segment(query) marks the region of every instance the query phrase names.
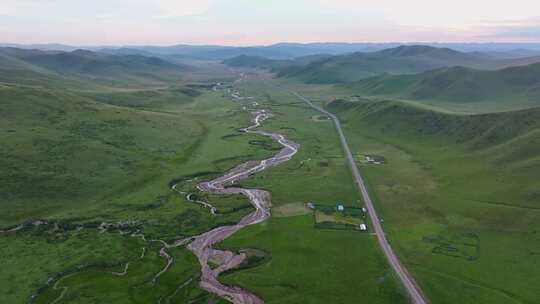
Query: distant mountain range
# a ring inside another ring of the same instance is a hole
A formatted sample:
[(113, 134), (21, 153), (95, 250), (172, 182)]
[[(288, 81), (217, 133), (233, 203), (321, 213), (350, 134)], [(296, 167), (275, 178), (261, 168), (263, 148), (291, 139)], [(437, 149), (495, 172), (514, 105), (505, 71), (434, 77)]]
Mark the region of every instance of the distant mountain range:
[(55, 43), (41, 44), (24, 44), (4, 43), (0, 43), (0, 47), (3, 48), (9, 48), (28, 49), (32, 49), (48, 51), (67, 51), (65, 52), (73, 51), (79, 49), (88, 49), (90, 48), (79, 47), (62, 44)]
[[(169, 46), (146, 46), (142, 45), (112, 46), (73, 46), (61, 44), (33, 44), (29, 45), (13, 44), (0, 44), (0, 46), (29, 49), (71, 51), (82, 49), (104, 52), (111, 54), (139, 54), (180, 58), (211, 60), (222, 60), (242, 55), (266, 57), (272, 59), (289, 59), (306, 56), (323, 54), (340, 55), (357, 52), (374, 52), (403, 45), (403, 43), (387, 43), (281, 43), (265, 46), (255, 46), (243, 47), (212, 45), (189, 45), (181, 44)], [(540, 44), (528, 43), (429, 43), (424, 45), (440, 48), (447, 48), (464, 52), (476, 52), (491, 53), (502, 58), (513, 58), (540, 55)], [(408, 43), (407, 45), (414, 45), (414, 43)]]
[(223, 61), (227, 65), (239, 67), (263, 68), (276, 72), (279, 77), (290, 77), (299, 79), (309, 83), (335, 83), (352, 82), (382, 74), (414, 74), (444, 67), (462, 66), (483, 69), (497, 69), (512, 66), (526, 65), (540, 61), (540, 57), (512, 58), (502, 58), (485, 53), (475, 52), (465, 53), (446, 48), (438, 48), (422, 45), (409, 45), (372, 52), (359, 52), (346, 55), (311, 57), (311, 60), (274, 60), (266, 58), (247, 56), (241, 56)]
[(145, 82), (157, 82), (169, 79), (179, 79), (190, 67), (173, 63), (160, 58), (140, 55), (113, 55), (83, 50), (77, 50), (69, 52), (61, 51), (50, 51), (10, 48), (0, 48), (0, 81), (6, 83), (30, 84), (34, 85), (43, 84), (86, 82), (91, 83), (112, 84), (129, 81), (134, 84)]
[(523, 101), (540, 100), (540, 57), (518, 57), (535, 53), (530, 50), (517, 50), (511, 55), (476, 52), (462, 52), (451, 49), (420, 45), (405, 45), (376, 51), (351, 53), (343, 55), (332, 55), (331, 50), (358, 47), (352, 44), (282, 44), (261, 48), (237, 48), (214, 46), (190, 46), (125, 48), (117, 49), (58, 51), (14, 48), (10, 47), (0, 48), (0, 82), (6, 84), (87, 87), (93, 85), (104, 86), (148, 84), (162, 84), (181, 79), (192, 70), (191, 66), (176, 63), (178, 58), (191, 57), (197, 51), (200, 57), (226, 56), (242, 50), (256, 53), (279, 52), (283, 57), (314, 52), (318, 53), (292, 58), (274, 59), (262, 56), (242, 55), (226, 59), (223, 63), (236, 67), (262, 68), (275, 72), (278, 76), (299, 79), (309, 83), (335, 83), (359, 95), (382, 96), (421, 100), (440, 100), (456, 102), (472, 102), (488, 100), (516, 100)]
[(275, 45), (264, 46), (236, 47), (211, 45), (205, 46), (179, 45), (162, 47), (158, 46), (133, 46), (118, 48), (105, 48), (99, 49), (99, 51), (112, 53), (119, 52), (126, 52), (126, 49), (135, 52), (145, 52), (161, 56), (165, 56), (177, 58), (186, 58), (206, 60), (222, 60), (240, 56), (264, 57), (270, 59), (283, 60), (314, 55), (326, 54), (335, 55), (360, 51), (370, 51), (383, 49), (395, 45), (393, 44), (376, 44), (378, 45), (366, 44), (332, 43), (316, 43), (310, 44), (288, 43), (275, 44)]

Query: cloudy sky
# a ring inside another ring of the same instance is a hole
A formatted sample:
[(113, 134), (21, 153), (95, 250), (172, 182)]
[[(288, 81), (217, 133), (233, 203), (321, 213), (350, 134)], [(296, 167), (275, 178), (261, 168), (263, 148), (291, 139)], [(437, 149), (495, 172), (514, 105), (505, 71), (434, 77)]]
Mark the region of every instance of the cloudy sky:
[(499, 1), (495, 0), (454, 0), (450, 1), (428, 0), (220, 0), (0, 0), (0, 42), (19, 43), (62, 43), (82, 45), (171, 44), (183, 43), (200, 44), (255, 45), (279, 42), (315, 42), (330, 41), (353, 42), (381, 42), (385, 41), (402, 42), (489, 42), (540, 42), (540, 1), (530, 0)]

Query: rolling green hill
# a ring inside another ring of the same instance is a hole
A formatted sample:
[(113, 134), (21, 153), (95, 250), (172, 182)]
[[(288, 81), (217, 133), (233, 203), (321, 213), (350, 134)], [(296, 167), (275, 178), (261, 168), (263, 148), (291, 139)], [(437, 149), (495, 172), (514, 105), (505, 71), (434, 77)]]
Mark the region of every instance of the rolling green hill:
[[(339, 100), (328, 103), (327, 108), (334, 112), (347, 115), (347, 120), (361, 120), (363, 124), (373, 124), (380, 127), (381, 132), (395, 133), (408, 137), (412, 136), (425, 139), (430, 138), (447, 140), (448, 143), (465, 145), (470, 148), (488, 148), (509, 143), (516, 138), (532, 138), (540, 129), (540, 108), (535, 108), (523, 110), (471, 115), (456, 115), (425, 109), (400, 102), (394, 101), (366, 102), (354, 102)], [(540, 146), (533, 152), (534, 156), (540, 156)], [(534, 147), (537, 141), (533, 141), (530, 148)], [(512, 150), (519, 149), (515, 145)]]
[(540, 63), (525, 66), (513, 67), (492, 71), (484, 71), (460, 67), (446, 68), (422, 73), (415, 75), (383, 75), (358, 81), (344, 86), (360, 95), (381, 96), (390, 96), (408, 99), (421, 100), (439, 100), (457, 103), (480, 102), (499, 102), (540, 104)]
[[(236, 223), (253, 210), (246, 199), (236, 196), (205, 195), (195, 191), (196, 184), (247, 160), (263, 159), (275, 154), (279, 148), (257, 135), (238, 136), (238, 130), (249, 122), (249, 114), (241, 109), (246, 105), (232, 100), (226, 89), (213, 91), (211, 85), (176, 86), (138, 90), (130, 89), (83, 92), (53, 88), (2, 85), (0, 92), (0, 108), (7, 119), (0, 120), (0, 162), (3, 168), (0, 173), (0, 229), (9, 229), (23, 223), (29, 223), (16, 233), (1, 233), (0, 292), (5, 303), (97, 302), (110, 303), (152, 303), (163, 299), (172, 303), (226, 303), (199, 289), (200, 268), (195, 257), (182, 247), (165, 249), (175, 260), (157, 281), (152, 279), (168, 265), (163, 256), (162, 243), (149, 240), (163, 240), (169, 243), (220, 226)], [(268, 302), (291, 303), (348, 303), (357, 299), (357, 282), (361, 281), (366, 291), (362, 298), (371, 303), (406, 303), (371, 236), (353, 231), (321, 231), (314, 229), (312, 215), (303, 211), (296, 216), (288, 216), (256, 226), (267, 233), (248, 245), (226, 245), (232, 248), (256, 248), (265, 252), (264, 264), (247, 265), (226, 275), (230, 278), (247, 270), (263, 271), (260, 278), (248, 280), (258, 285), (253, 290)], [(327, 156), (341, 155), (332, 125), (311, 120), (316, 113), (304, 107), (292, 106), (295, 98), (270, 88), (268, 95), (255, 86), (256, 95), (249, 91), (252, 85), (246, 81), (245, 86), (237, 89), (247, 96), (255, 96), (278, 114), (265, 128), (286, 134), (302, 143), (304, 148), (291, 164), (258, 175), (247, 187), (270, 187), (275, 206), (296, 206), (304, 209), (301, 202), (319, 200), (330, 205), (337, 201), (355, 202), (358, 198), (346, 168), (339, 159), (328, 161)], [(186, 199), (186, 193), (175, 193), (169, 186), (179, 181), (181, 189), (212, 203), (220, 212), (215, 215)], [(344, 258), (338, 253), (349, 248), (351, 243), (357, 253)], [(103, 222), (114, 225), (105, 231), (98, 229)], [(49, 224), (32, 226), (37, 220), (49, 221)], [(141, 232), (146, 236), (146, 241), (131, 234)], [(251, 291), (252, 284), (239, 283)]]
[[(396, 101), (354, 102), (338, 100), (327, 105), (342, 121), (349, 141), (357, 156), (380, 215), (384, 220), (386, 234), (398, 254), (433, 303), (536, 303), (540, 297), (540, 292), (534, 287), (540, 280), (540, 276), (536, 267), (540, 250), (540, 191), (540, 108), (487, 114), (459, 115), (438, 112)], [(376, 155), (386, 161), (381, 165), (369, 165), (362, 162), (364, 154)]]
[(53, 51), (29, 50), (13, 48), (0, 48), (0, 81), (6, 83), (50, 86), (63, 83), (73, 86), (86, 86), (97, 85), (116, 86), (129, 84), (133, 86), (138, 84), (155, 85), (179, 80), (190, 70), (189, 66), (176, 64), (154, 57), (148, 57), (140, 55), (111, 55), (82, 50), (76, 50), (71, 52)]
[[(94, 284), (89, 293), (91, 298), (105, 297), (105, 302), (116, 301), (118, 292), (130, 303), (129, 290), (138, 289), (162, 269), (163, 258), (158, 254), (160, 245), (120, 234), (116, 230), (100, 233), (99, 225), (104, 222), (141, 231), (149, 238), (169, 239), (201, 233), (215, 226), (237, 221), (248, 212), (249, 208), (233, 211), (217, 218), (195, 204), (187, 203), (182, 195), (173, 194), (169, 185), (170, 181), (186, 175), (217, 170), (210, 160), (230, 158), (238, 152), (256, 156), (260, 149), (235, 138), (227, 141), (234, 148), (218, 149), (221, 137), (241, 127), (247, 116), (239, 111), (231, 111), (235, 104), (213, 91), (180, 86), (141, 90), (127, 89), (112, 91), (84, 91), (11, 85), (0, 85), (0, 108), (3, 116), (0, 122), (0, 166), (0, 231), (1, 256), (0, 292), (3, 303), (48, 303), (62, 296), (50, 283), (75, 270), (89, 270), (91, 278), (85, 277), (84, 282)], [(168, 251), (180, 261), (159, 282), (148, 287), (141, 297), (150, 298), (144, 302), (155, 302), (160, 296), (172, 294), (178, 287), (178, 282), (198, 276), (198, 262), (184, 249)], [(110, 284), (107, 275), (119, 265), (142, 260), (141, 249), (145, 258), (141, 263), (129, 263), (129, 280), (115, 280)], [(209, 297), (197, 288), (197, 279), (185, 289), (189, 291), (178, 295), (181, 303), (188, 302), (187, 298)], [(246, 205), (243, 200), (229, 200), (224, 206)], [(3, 231), (19, 225), (25, 228), (13, 233)]]
[(418, 45), (411, 46), (403, 46), (370, 53), (355, 53), (348, 55), (336, 56), (316, 61), (306, 65), (287, 69), (278, 72), (278, 76), (297, 78), (309, 83), (329, 83), (352, 82), (362, 79), (382, 74), (413, 74), (444, 67), (463, 66), (487, 69), (492, 69), (540, 61), (538, 57), (526, 59), (513, 59), (497, 60), (486, 54), (480, 53), (464, 53), (449, 49)]
[[(196, 135), (202, 132), (199, 126), (187, 119), (179, 120), (177, 116), (108, 105), (76, 93), (63, 90), (7, 86), (1, 86), (0, 91), (0, 103), (3, 115), (0, 137), (3, 143), (0, 151), (3, 170), (0, 174), (3, 212), (0, 221), (3, 227), (6, 223), (17, 223), (31, 218), (69, 212), (74, 208), (96, 208), (103, 200), (104, 192), (96, 194), (95, 189), (110, 188), (109, 194), (127, 192), (111, 184), (128, 185), (139, 180), (151, 181), (157, 174), (147, 166), (168, 159), (172, 160), (191, 143), (191, 139), (177, 137), (178, 129), (187, 135)], [(176, 91), (175, 103), (188, 102), (193, 99)], [(116, 100), (131, 100), (127, 94), (124, 98), (117, 96)], [(151, 99), (146, 105), (147, 109), (157, 104), (150, 105)], [(157, 96), (165, 95), (156, 91)]]

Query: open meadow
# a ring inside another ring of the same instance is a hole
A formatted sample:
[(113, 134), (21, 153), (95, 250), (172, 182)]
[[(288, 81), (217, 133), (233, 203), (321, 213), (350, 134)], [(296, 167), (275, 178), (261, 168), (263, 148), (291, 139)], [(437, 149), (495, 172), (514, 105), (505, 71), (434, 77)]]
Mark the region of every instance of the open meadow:
[[(327, 104), (327, 108), (338, 114), (344, 126), (346, 134), (368, 183), (390, 242), (433, 303), (534, 303), (540, 296), (536, 287), (540, 282), (540, 277), (537, 271), (540, 261), (539, 214), (539, 198), (538, 119), (539, 109), (521, 110), (488, 114), (450, 114), (440, 105), (440, 111), (418, 107), (406, 102), (386, 101), (336, 101)], [(365, 154), (383, 156), (386, 162), (376, 165), (363, 162)]]
[[(201, 298), (203, 302), (209, 296), (197, 288), (198, 264), (190, 252), (180, 248), (175, 251), (175, 266), (155, 284), (164, 286), (153, 288), (151, 280), (165, 265), (166, 260), (158, 255), (159, 244), (131, 237), (130, 234), (144, 234), (146, 239), (169, 240), (201, 233), (213, 227), (236, 222), (252, 209), (246, 199), (239, 197), (216, 198), (219, 214), (215, 216), (170, 188), (172, 182), (217, 175), (247, 158), (262, 158), (272, 154), (272, 145), (258, 138), (234, 136), (239, 128), (246, 124), (249, 116), (222, 91), (185, 86), (169, 89), (164, 88), (110, 92), (94, 91), (62, 91), (54, 89), (9, 86), (1, 87), (2, 103), (7, 119), (2, 120), (2, 159), (4, 169), (1, 173), (2, 210), (0, 222), (5, 232), (0, 237), (2, 256), (1, 292), (5, 303), (22, 303), (37, 295), (33, 300), (38, 303), (61, 302), (111, 301), (142, 302), (172, 295), (180, 285), (188, 281), (176, 302), (181, 302), (189, 298)], [(127, 262), (130, 266), (126, 277), (113, 284), (106, 283), (117, 278), (108, 272), (120, 272)], [(132, 294), (137, 286), (148, 286), (149, 299)], [(186, 184), (183, 190), (194, 191), (193, 185)], [(144, 258), (139, 261), (140, 252), (147, 252)], [(182, 276), (175, 276), (177, 266)], [(226, 144), (229, 149), (219, 149)]]
[[(291, 92), (299, 92), (340, 118), (354, 157), (363, 174), (390, 244), (432, 303), (534, 303), (540, 296), (536, 287), (540, 282), (539, 187), (539, 111), (520, 99), (512, 105), (501, 100), (456, 103), (448, 99), (417, 99), (395, 95), (363, 95), (357, 85), (306, 84), (294, 79), (275, 78), (271, 73), (247, 69), (231, 70), (215, 62), (197, 62), (184, 77), (140, 78), (108, 83), (104, 80), (82, 87), (78, 76), (63, 84), (57, 75), (52, 85), (3, 83), (0, 87), (0, 100), (4, 117), (0, 124), (1, 204), (0, 221), (0, 292), (5, 303), (224, 303), (228, 302), (198, 285), (204, 275), (196, 256), (189, 249), (194, 237), (223, 226), (234, 226), (256, 209), (246, 197), (236, 194), (220, 195), (202, 190), (199, 183), (217, 178), (238, 165), (275, 156), (283, 146), (266, 136), (238, 131), (250, 124), (251, 112), (263, 109), (273, 114), (259, 129), (282, 135), (301, 146), (291, 160), (233, 183), (237, 187), (270, 191), (272, 206), (270, 219), (241, 230), (215, 245), (217, 252), (233, 251), (244, 260), (219, 274), (219, 280), (230, 286), (239, 286), (269, 303), (408, 303), (410, 299), (384, 257), (345, 158), (331, 115), (318, 113)], [(207, 261), (211, 272), (224, 265), (214, 256)]]
[(253, 268), (224, 275), (224, 281), (243, 286), (260, 294), (267, 303), (347, 303), (362, 299), (370, 303), (407, 303), (406, 299), (384, 259), (373, 236), (369, 233), (351, 230), (316, 229), (312, 211), (302, 212), (292, 206), (312, 202), (333, 208), (338, 204), (362, 207), (361, 202), (342, 153), (333, 125), (328, 121), (312, 120), (316, 113), (292, 95), (253, 75), (239, 85), (248, 96), (256, 96), (263, 106), (271, 108), (275, 116), (265, 125), (264, 129), (280, 131), (301, 145), (298, 154), (286, 164), (261, 173), (244, 182), (244, 186), (262, 188), (271, 191), (274, 215), (267, 223), (246, 228), (223, 242), (222, 248), (257, 248), (270, 253), (271, 257), (268, 262)]
[(0, 304), (540, 304), (540, 0), (479, 1), (225, 0), (111, 0), (0, 1), (0, 287)]
[[(215, 227), (235, 223), (253, 209), (245, 198), (237, 196), (220, 196), (200, 193), (194, 188), (198, 182), (215, 177), (242, 162), (269, 157), (281, 148), (273, 142), (257, 135), (240, 135), (236, 130), (248, 124), (249, 114), (242, 110), (246, 103), (234, 101), (226, 89), (214, 90), (209, 86), (177, 85), (175, 87), (137, 90), (75, 91), (60, 92), (54, 89), (5, 87), (2, 92), (6, 97), (10, 120), (2, 122), (5, 128), (3, 152), (8, 170), (3, 172), (3, 193), (10, 193), (9, 204), (3, 204), (2, 225), (6, 231), (1, 237), (4, 270), (0, 276), (2, 294), (6, 294), (6, 303), (20, 303), (22, 299), (37, 303), (90, 303), (94, 302), (139, 303), (162, 301), (169, 303), (214, 303), (218, 299), (197, 287), (200, 271), (196, 258), (183, 247), (166, 250), (174, 262), (166, 269), (167, 260), (160, 256), (161, 244), (150, 240), (172, 241), (201, 233)], [(373, 303), (405, 303), (406, 299), (368, 231), (320, 229), (316, 226), (315, 214), (304, 205), (310, 201), (332, 209), (338, 204), (359, 207), (363, 206), (353, 184), (331, 123), (323, 119), (313, 119), (317, 114), (289, 95), (258, 79), (248, 77), (236, 87), (243, 95), (256, 97), (258, 108), (269, 108), (275, 115), (261, 128), (285, 134), (301, 145), (299, 153), (287, 164), (257, 174), (242, 182), (242, 186), (262, 188), (271, 191), (275, 214), (268, 222), (247, 228), (222, 243), (220, 247), (251, 252), (250, 257), (239, 269), (226, 272), (220, 277), (223, 281), (244, 287), (263, 297), (267, 303), (296, 303), (300, 301), (318, 303), (354, 301), (359, 295)], [(215, 216), (194, 201), (208, 201), (217, 209)], [(24, 281), (18, 274), (25, 273)]]

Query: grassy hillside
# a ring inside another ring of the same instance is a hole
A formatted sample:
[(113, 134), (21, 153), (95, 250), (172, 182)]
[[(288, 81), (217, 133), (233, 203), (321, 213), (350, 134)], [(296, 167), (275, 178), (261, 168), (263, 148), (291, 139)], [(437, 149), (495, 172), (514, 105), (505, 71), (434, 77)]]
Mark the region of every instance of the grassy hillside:
[[(249, 138), (223, 138), (247, 122), (247, 114), (235, 110), (238, 106), (221, 97), (221, 93), (184, 87), (138, 91), (80, 93), (75, 91), (2, 85), (0, 89), (0, 104), (5, 118), (0, 123), (2, 145), (0, 149), (2, 171), (0, 175), (0, 229), (41, 220), (47, 221), (38, 226), (27, 226), (16, 233), (0, 233), (1, 255), (0, 293), (4, 303), (26, 303), (31, 295), (39, 293), (36, 303), (49, 303), (58, 297), (62, 291), (47, 285), (49, 278), (57, 279), (76, 271), (83, 284), (92, 284), (92, 288), (77, 289), (78, 281), (61, 281), (72, 286), (64, 301), (82, 301), (73, 299), (89, 298), (106, 302), (133, 302), (129, 296), (135, 285), (143, 293), (136, 298), (152, 302), (164, 295), (171, 295), (182, 281), (192, 280), (176, 297), (179, 302), (210, 297), (197, 288), (196, 280), (199, 270), (196, 259), (184, 249), (170, 251), (180, 261), (156, 284), (148, 284), (149, 280), (163, 268), (164, 259), (159, 256), (159, 244), (119, 234), (116, 228), (102, 234), (97, 227), (103, 222), (122, 225), (131, 232), (142, 231), (149, 238), (169, 239), (200, 233), (216, 226), (237, 221), (251, 210), (244, 198), (227, 197), (220, 201), (212, 199), (213, 203), (227, 212), (215, 218), (206, 210), (186, 201), (183, 196), (174, 194), (169, 187), (170, 181), (181, 177), (225, 170), (230, 166), (232, 156), (245, 155), (263, 157), (271, 152), (249, 143)], [(114, 271), (121, 272), (126, 262), (130, 262), (127, 280), (109, 274)], [(218, 149), (224, 143), (230, 145), (230, 149)]]
[(92, 85), (111, 86), (157, 85), (181, 79), (185, 73), (191, 69), (187, 66), (176, 64), (154, 57), (148, 57), (140, 55), (112, 55), (82, 50), (76, 50), (71, 52), (28, 50), (12, 48), (0, 48), (0, 81), (7, 83), (50, 86), (56, 84), (60, 84), (82, 87), (91, 87)]
[[(217, 149), (225, 142), (222, 138), (241, 127), (247, 120), (247, 113), (237, 111), (239, 106), (210, 89), (214, 77), (230, 81), (232, 74), (212, 67), (197, 70), (189, 79), (194, 85), (182, 80), (190, 69), (157, 59), (140, 56), (106, 55), (84, 51), (64, 52), (23, 51), (15, 49), (1, 49), (0, 54), (0, 105), (3, 117), (0, 123), (0, 164), (3, 168), (0, 173), (0, 250), (1, 260), (0, 292), (3, 303), (21, 303), (82, 302), (88, 300), (119, 303), (156, 302), (165, 295), (175, 302), (187, 302), (195, 299), (221, 303), (197, 287), (198, 264), (193, 255), (183, 248), (168, 251), (178, 262), (154, 285), (150, 279), (163, 268), (164, 259), (159, 254), (160, 244), (130, 237), (132, 232), (142, 232), (149, 239), (167, 240), (201, 233), (214, 227), (237, 221), (252, 210), (242, 197), (227, 197), (213, 203), (225, 213), (215, 217), (206, 210), (171, 191), (169, 182), (187, 176), (220, 172), (227, 169), (236, 154), (263, 157), (271, 152), (251, 144), (249, 138), (226, 139), (229, 149)], [(113, 273), (120, 273), (128, 262), (130, 268), (124, 280)], [(130, 295), (135, 287), (142, 293), (133, 300)], [(181, 292), (177, 292), (179, 282), (189, 281)], [(57, 284), (68, 284), (66, 295)], [(14, 227), (24, 227), (16, 232), (6, 232)], [(102, 223), (110, 225), (108, 229), (98, 229)]]
[(383, 75), (359, 81), (345, 86), (347, 88), (360, 95), (379, 96), (388, 96), (418, 100), (437, 100), (457, 103), (484, 102), (528, 103), (533, 104), (540, 102), (540, 63), (530, 65), (506, 68), (494, 71), (483, 71), (460, 67), (448, 68), (431, 71), (415, 75)]
[(297, 78), (309, 83), (329, 83), (352, 82), (381, 74), (413, 74), (443, 67), (462, 66), (490, 69), (535, 62), (535, 59), (497, 60), (486, 54), (478, 53), (464, 53), (449, 49), (418, 45), (402, 46), (370, 53), (355, 53), (348, 55), (336, 56), (313, 62), (307, 65), (280, 71), (279, 76)]
[(96, 92), (84, 93), (83, 95), (96, 101), (108, 104), (133, 108), (159, 110), (171, 110), (190, 102), (195, 98), (200, 96), (204, 93), (199, 89), (195, 89), (188, 86), (173, 86), (165, 88), (135, 90), (104, 92)]
[[(328, 104), (328, 108), (338, 114), (344, 123), (346, 133), (367, 180), (378, 210), (384, 220), (387, 235), (399, 255), (419, 282), (433, 303), (536, 303), (540, 298), (540, 293), (533, 287), (540, 282), (538, 268), (540, 249), (540, 192), (540, 136), (540, 108), (509, 112), (475, 115), (458, 115), (441, 113), (398, 102), (350, 102), (339, 101)], [(376, 155), (386, 160), (383, 165), (370, 165), (363, 162), (363, 154)]]
[[(238, 129), (249, 122), (249, 114), (241, 110), (244, 104), (233, 102), (226, 90), (214, 91), (209, 85), (187, 86), (135, 90), (131, 89), (83, 92), (23, 86), (2, 86), (0, 101), (7, 118), (0, 123), (2, 145), (0, 153), (4, 170), (0, 173), (0, 230), (23, 223), (34, 223), (39, 219), (48, 221), (40, 225), (28, 224), (16, 232), (0, 232), (0, 292), (5, 303), (89, 303), (153, 303), (164, 299), (173, 303), (225, 303), (198, 289), (199, 269), (196, 258), (184, 248), (168, 249), (168, 253), (175, 259), (170, 269), (155, 282), (151, 280), (167, 263), (160, 255), (161, 243), (132, 237), (133, 232), (143, 232), (148, 240), (159, 239), (169, 241), (204, 232), (214, 227), (235, 223), (252, 210), (246, 199), (239, 196), (201, 195), (220, 210), (216, 216), (169, 189), (171, 181), (179, 181), (182, 191), (198, 193), (194, 188), (198, 181), (209, 179), (244, 161), (268, 157), (277, 151), (277, 145), (256, 135), (239, 135)], [(289, 163), (258, 174), (242, 182), (246, 187), (258, 187), (271, 190), (277, 218), (251, 227), (221, 247), (258, 249), (266, 254), (264, 260), (222, 276), (224, 281), (239, 284), (263, 296), (266, 303), (297, 303), (303, 300), (312, 303), (348, 303), (358, 298), (358, 281), (363, 287), (362, 299), (370, 303), (405, 303), (405, 299), (370, 234), (353, 231), (314, 229), (313, 216), (302, 204), (308, 200), (331, 206), (337, 201), (355, 204), (358, 199), (340, 151), (332, 125), (326, 121), (314, 119), (316, 113), (297, 103), (293, 96), (276, 91), (273, 87), (260, 88), (265, 83), (245, 77), (238, 88), (246, 96), (257, 96), (257, 101), (272, 109), (275, 115), (263, 128), (286, 134), (302, 145), (301, 151)], [(97, 229), (102, 222), (116, 225), (106, 231)], [(344, 258), (341, 253), (351, 247), (358, 253)]]
[[(73, 93), (51, 89), (36, 89), (21, 87), (6, 86), (0, 88), (0, 99), (4, 115), (1, 138), (3, 143), (1, 150), (3, 171), (0, 175), (3, 211), (0, 220), (2, 225), (18, 223), (30, 218), (47, 217), (58, 213), (67, 214), (74, 209), (99, 208), (107, 194), (94, 189), (108, 189), (109, 194), (122, 193), (122, 185), (128, 185), (136, 181), (150, 180), (157, 177), (150, 168), (158, 162), (169, 159), (173, 161), (192, 141), (192, 136), (204, 132), (198, 125), (187, 119), (180, 120), (175, 116), (151, 112), (134, 111), (128, 108), (110, 106)], [(179, 138), (174, 129), (181, 130), (191, 137)], [(184, 95), (184, 100), (189, 101), (190, 97)], [(171, 132), (162, 132), (169, 128)]]
[[(506, 112), (471, 115), (455, 115), (433, 111), (393, 101), (369, 102), (352, 102), (337, 100), (328, 104), (327, 108), (334, 112), (347, 114), (347, 122), (351, 119), (360, 120), (365, 124), (373, 123), (377, 120), (381, 120), (380, 125), (385, 124), (380, 129), (390, 133), (398, 132), (405, 136), (413, 136), (423, 139), (436, 139), (447, 140), (449, 144), (458, 144), (472, 149), (481, 148), (489, 148), (511, 142), (514, 138), (531, 137), (540, 129), (540, 108)], [(513, 154), (519, 148), (525, 147), (513, 146)], [(531, 142), (530, 148), (534, 147), (535, 142)], [(539, 154), (540, 150), (531, 152)]]

